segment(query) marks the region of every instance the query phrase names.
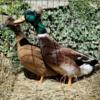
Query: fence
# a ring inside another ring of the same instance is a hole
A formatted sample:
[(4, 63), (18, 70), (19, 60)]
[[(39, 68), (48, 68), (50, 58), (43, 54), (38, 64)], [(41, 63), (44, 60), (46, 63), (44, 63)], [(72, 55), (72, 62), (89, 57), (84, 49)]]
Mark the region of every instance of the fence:
[(22, 1), (29, 3), (27, 4), (31, 4), (30, 5), (34, 10), (34, 7), (40, 6), (45, 9), (48, 8), (54, 8), (60, 6), (64, 6), (68, 5), (68, 0), (24, 0)]

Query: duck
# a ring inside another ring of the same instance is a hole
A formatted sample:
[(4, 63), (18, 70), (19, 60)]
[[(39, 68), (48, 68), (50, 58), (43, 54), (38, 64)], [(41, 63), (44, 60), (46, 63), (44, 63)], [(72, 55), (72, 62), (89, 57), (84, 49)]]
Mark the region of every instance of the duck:
[[(74, 77), (78, 77), (83, 75), (87, 75), (91, 73), (93, 70), (96, 63), (98, 63), (98, 60), (94, 60), (93, 59), (94, 63), (90, 63), (88, 60), (89, 60), (89, 57), (88, 56), (81, 53), (70, 48), (64, 47), (61, 45), (50, 36), (47, 31), (46, 28), (41, 19), (42, 12), (40, 8), (40, 13), (39, 10), (35, 11), (26, 11), (22, 18), (22, 20), (20, 19), (15, 20), (15, 25), (25, 21), (29, 23), (34, 27), (37, 34), (37, 38), (39, 42), (39, 44), (41, 51), (43, 59), (46, 65), (47, 65), (52, 69), (58, 73), (63, 76), (67, 76), (68, 78), (68, 87), (71, 87), (72, 83), (72, 78)], [(82, 60), (86, 60), (88, 61), (83, 62)], [(77, 60), (79, 59), (81, 58), (81, 60)], [(36, 12), (38, 11), (39, 13)]]
[(20, 61), (20, 62), (25, 68), (39, 77), (40, 77), (39, 83), (42, 83), (44, 78), (44, 77), (53, 76), (59, 75), (57, 73), (47, 66), (45, 64), (42, 57), (40, 48), (36, 45), (33, 44), (28, 41), (26, 37), (21, 30), (21, 29), (20, 25), (14, 25), (13, 23), (14, 19), (10, 16), (10, 18), (9, 16), (5, 22), (5, 26), (7, 27), (14, 32), (16, 36), (17, 52), (18, 58)]
[(67, 48), (60, 45), (55, 41), (51, 38), (50, 37), (48, 34), (41, 34), (43, 35), (38, 35), (38, 37), (39, 41), (42, 54), (43, 58), (44, 58), (44, 62), (51, 68), (60, 74), (64, 76), (67, 76), (68, 78), (68, 87), (71, 87), (72, 83), (72, 78), (76, 78), (84, 75), (88, 75), (92, 73), (96, 64), (98, 63), (98, 60), (94, 60), (96, 59), (91, 60), (85, 55), (70, 48)]

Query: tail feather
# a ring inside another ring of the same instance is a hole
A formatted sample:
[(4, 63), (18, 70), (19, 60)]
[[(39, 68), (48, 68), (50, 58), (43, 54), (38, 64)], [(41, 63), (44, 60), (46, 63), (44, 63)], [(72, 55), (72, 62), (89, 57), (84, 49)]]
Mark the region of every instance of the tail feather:
[(94, 72), (95, 66), (98, 62), (98, 60), (90, 60), (84, 61), (80, 60), (76, 60), (76, 63), (80, 66), (81, 74), (80, 76), (85, 75), (92, 74), (90, 73)]
[(90, 64), (91, 66), (95, 66), (98, 62), (98, 60), (91, 60), (86, 62), (84, 62)]
[(82, 75), (86, 75), (90, 74), (93, 70), (94, 69), (93, 66), (92, 66), (89, 64), (84, 64), (80, 66), (81, 74)]
[(95, 60), (87, 60), (77, 59), (76, 61), (75, 59), (76, 64), (80, 66), (80, 65), (87, 64), (88, 64), (92, 66), (96, 66), (94, 65), (98, 64), (98, 60), (94, 59)]

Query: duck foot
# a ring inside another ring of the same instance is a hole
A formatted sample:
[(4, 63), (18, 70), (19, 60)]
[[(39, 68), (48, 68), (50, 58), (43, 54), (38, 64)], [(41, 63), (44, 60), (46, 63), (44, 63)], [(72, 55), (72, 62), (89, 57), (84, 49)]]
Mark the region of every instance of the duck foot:
[(42, 84), (43, 82), (44, 77), (42, 76), (41, 75), (40, 80), (36, 81), (36, 84)]
[(67, 83), (69, 89), (70, 88), (72, 87), (72, 77), (68, 77), (68, 85)]

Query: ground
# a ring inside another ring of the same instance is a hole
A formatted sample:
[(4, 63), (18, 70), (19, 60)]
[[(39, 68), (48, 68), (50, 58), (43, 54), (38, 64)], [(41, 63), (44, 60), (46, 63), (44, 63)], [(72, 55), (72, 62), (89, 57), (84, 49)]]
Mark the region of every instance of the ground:
[(1, 64), (0, 67), (0, 100), (100, 100), (100, 71), (99, 66), (97, 71), (94, 74), (87, 78), (83, 78), (82, 80), (75, 82), (73, 84), (70, 90), (69, 88), (68, 88), (66, 84), (58, 82), (57, 80), (51, 79), (46, 78), (42, 84), (38, 84), (37, 85), (36, 80), (26, 78), (23, 72), (23, 71), (17, 74), (12, 73), (11, 68), (12, 65), (10, 63), (6, 63), (10, 61), (6, 60), (5, 62), (2, 61), (0, 62), (3, 62), (3, 67)]

